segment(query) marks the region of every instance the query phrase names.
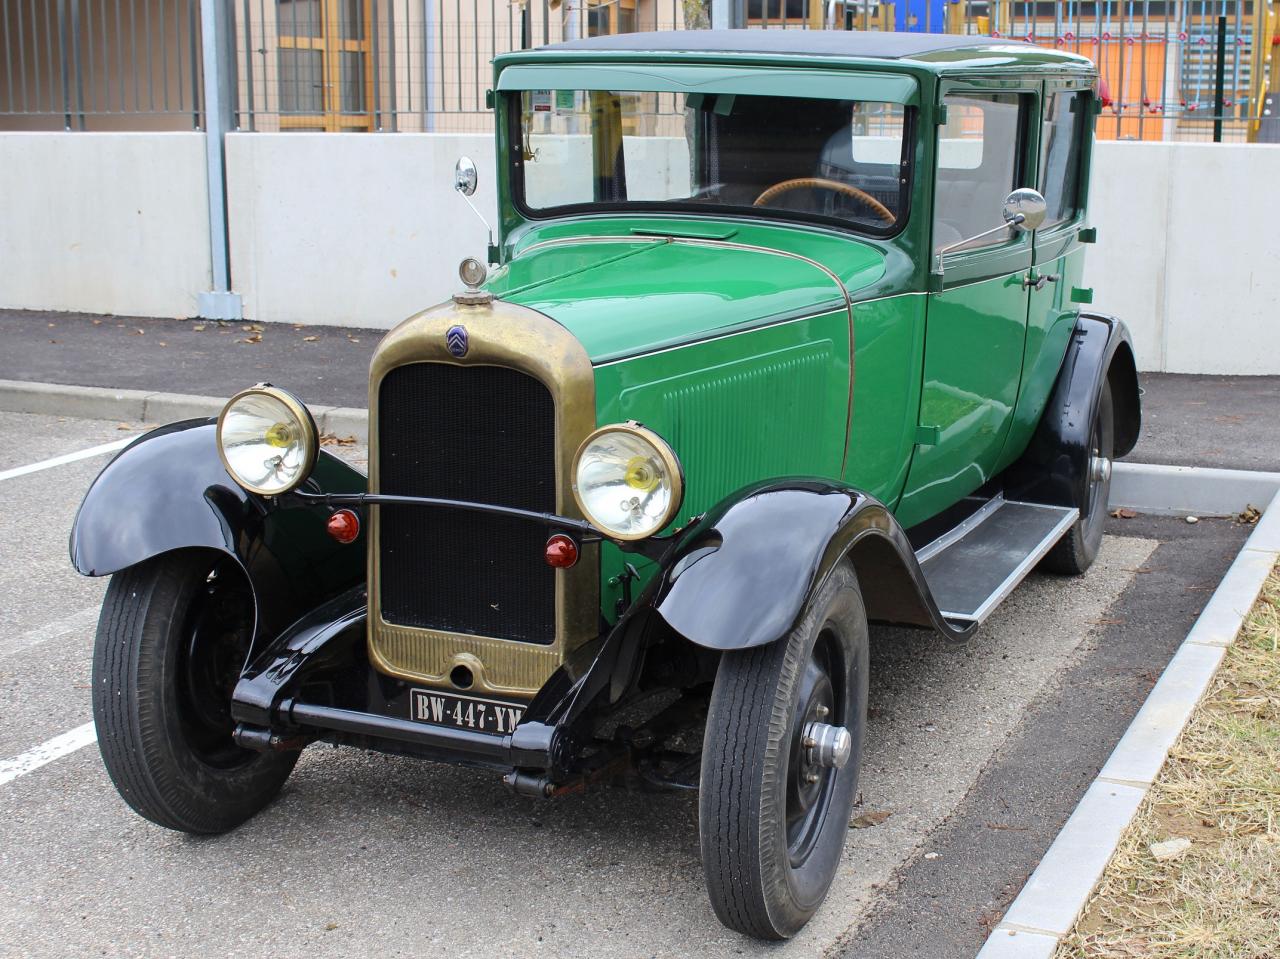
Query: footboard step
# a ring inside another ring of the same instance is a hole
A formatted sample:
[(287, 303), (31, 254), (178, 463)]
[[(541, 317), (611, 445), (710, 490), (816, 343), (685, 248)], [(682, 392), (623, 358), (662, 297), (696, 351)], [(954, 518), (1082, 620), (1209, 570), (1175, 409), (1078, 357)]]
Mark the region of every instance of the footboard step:
[(955, 529), (919, 550), (917, 555), (935, 601), (946, 619), (958, 623), (980, 623), (999, 605), (1067, 531), (1078, 516), (1078, 509), (1004, 500), (997, 497)]

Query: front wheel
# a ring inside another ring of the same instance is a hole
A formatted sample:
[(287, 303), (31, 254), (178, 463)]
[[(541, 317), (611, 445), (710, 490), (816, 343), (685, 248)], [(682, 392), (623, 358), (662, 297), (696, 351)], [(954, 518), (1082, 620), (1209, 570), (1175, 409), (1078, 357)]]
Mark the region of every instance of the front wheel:
[(767, 646), (724, 654), (718, 669), (706, 723), (699, 802), (699, 831), (706, 884), (715, 913), (727, 927), (756, 938), (775, 940), (790, 938), (803, 927), (825, 898), (839, 864), (856, 789), (865, 723), (868, 682), (868, 636), (865, 611), (853, 569), (841, 563), (821, 586), (800, 623), (786, 638)]
[(109, 776), (124, 800), (140, 815), (163, 827), (193, 833), (226, 832), (255, 814), (276, 795), (297, 761), (297, 753), (261, 753), (244, 749), (233, 741), (234, 722), (230, 712), (231, 695), (249, 649), (253, 623), (253, 600), (242, 572), (230, 559), (203, 550), (164, 555), (113, 575), (108, 587), (96, 637), (93, 667), (93, 709), (100, 750)]

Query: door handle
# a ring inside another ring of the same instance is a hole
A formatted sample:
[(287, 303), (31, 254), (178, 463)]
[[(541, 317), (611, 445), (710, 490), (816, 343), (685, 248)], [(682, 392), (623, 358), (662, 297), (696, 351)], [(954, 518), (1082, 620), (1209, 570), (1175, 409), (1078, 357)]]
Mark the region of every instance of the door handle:
[(1023, 288), (1034, 287), (1035, 290), (1039, 291), (1043, 289), (1046, 283), (1056, 283), (1062, 278), (1057, 274), (1044, 274), (1038, 275), (1033, 271), (1024, 276), (1022, 283)]

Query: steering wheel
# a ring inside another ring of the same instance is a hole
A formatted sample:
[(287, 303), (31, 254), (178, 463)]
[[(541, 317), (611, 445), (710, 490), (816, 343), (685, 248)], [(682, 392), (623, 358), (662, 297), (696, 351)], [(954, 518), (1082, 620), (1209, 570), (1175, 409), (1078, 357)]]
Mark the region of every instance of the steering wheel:
[(814, 177), (806, 177), (781, 181), (764, 190), (754, 201), (753, 206), (763, 206), (782, 194), (793, 190), (809, 188), (824, 189), (843, 194), (861, 202), (889, 225), (896, 223), (896, 215), (870, 194), (854, 186), (830, 179)]

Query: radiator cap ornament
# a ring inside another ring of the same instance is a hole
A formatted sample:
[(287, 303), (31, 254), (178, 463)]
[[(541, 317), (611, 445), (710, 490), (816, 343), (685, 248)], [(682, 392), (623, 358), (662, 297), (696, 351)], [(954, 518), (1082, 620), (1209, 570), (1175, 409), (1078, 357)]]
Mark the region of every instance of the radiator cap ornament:
[(459, 276), (467, 289), (453, 296), (454, 302), (463, 305), (484, 305), (490, 303), (493, 298), (492, 293), (479, 289), (487, 278), (488, 271), (484, 265), (474, 258), (465, 258), (459, 266)]

